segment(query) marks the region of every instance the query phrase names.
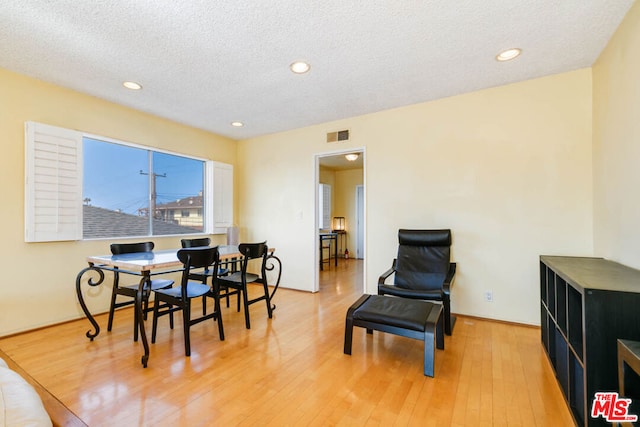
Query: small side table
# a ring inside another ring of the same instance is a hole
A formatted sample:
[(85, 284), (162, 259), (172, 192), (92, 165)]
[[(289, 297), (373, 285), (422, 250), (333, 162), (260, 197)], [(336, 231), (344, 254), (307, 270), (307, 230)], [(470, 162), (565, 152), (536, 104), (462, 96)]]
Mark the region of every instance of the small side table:
[(346, 248), (346, 236), (347, 232), (344, 230), (333, 230), (332, 232), (337, 234), (337, 251), (339, 255), (338, 256), (344, 257), (344, 252)]
[[(335, 266), (338, 267), (338, 244), (337, 233), (333, 232), (326, 233), (319, 233), (319, 249), (320, 251), (319, 256), (320, 270), (323, 270), (323, 265), (326, 261), (330, 267), (331, 259), (331, 242), (333, 239), (334, 251), (334, 258)], [(329, 255), (327, 260), (324, 260), (323, 256), (323, 242), (329, 240)]]

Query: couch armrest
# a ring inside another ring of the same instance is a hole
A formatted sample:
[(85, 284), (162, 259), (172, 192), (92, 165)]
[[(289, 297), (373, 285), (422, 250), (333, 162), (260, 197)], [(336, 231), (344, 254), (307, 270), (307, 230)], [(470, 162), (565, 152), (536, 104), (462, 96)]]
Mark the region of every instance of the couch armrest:
[(5, 353), (0, 350), (0, 358), (4, 359), (9, 369), (20, 375), (24, 380), (32, 386), (40, 397), (45, 408), (52, 422), (53, 426), (78, 427), (87, 427), (87, 424), (72, 412), (59, 400), (32, 377)]

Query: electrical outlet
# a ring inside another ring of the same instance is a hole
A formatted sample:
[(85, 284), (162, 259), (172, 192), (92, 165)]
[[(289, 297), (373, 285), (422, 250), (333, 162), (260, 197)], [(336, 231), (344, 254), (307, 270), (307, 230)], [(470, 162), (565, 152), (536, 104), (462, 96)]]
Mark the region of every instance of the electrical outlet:
[(486, 302), (493, 302), (493, 292), (491, 291), (485, 291), (484, 297)]

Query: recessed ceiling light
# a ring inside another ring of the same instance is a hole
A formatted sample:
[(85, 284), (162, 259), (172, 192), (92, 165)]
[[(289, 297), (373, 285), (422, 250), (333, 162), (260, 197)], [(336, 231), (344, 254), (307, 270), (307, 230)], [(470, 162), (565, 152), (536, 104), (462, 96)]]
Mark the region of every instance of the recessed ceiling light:
[(239, 121), (233, 121), (232, 123), (231, 121), (231, 126), (236, 127), (240, 127), (244, 126), (244, 123)]
[(302, 61), (295, 61), (297, 62), (293, 62), (290, 66), (291, 71), (297, 74), (303, 74), (309, 71), (310, 69), (310, 64), (307, 63)]
[(500, 61), (502, 62), (511, 60), (515, 58), (521, 54), (522, 50), (518, 48), (511, 48), (513, 49), (509, 49), (502, 52), (496, 56), (496, 60)]
[(142, 86), (139, 84), (135, 82), (129, 81), (125, 81), (124, 83), (123, 81), (123, 86), (129, 89), (134, 90), (138, 90), (142, 89)]

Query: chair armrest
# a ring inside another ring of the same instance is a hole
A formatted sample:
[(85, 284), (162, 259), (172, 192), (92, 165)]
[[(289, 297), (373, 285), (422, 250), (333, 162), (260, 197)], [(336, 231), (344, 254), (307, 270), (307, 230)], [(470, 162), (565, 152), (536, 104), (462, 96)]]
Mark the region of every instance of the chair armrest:
[(455, 276), (457, 265), (455, 262), (451, 262), (453, 263), (450, 263), (449, 270), (445, 278), (443, 285), (443, 291), (446, 295), (450, 295), (450, 290), (452, 286), (455, 279)]
[(395, 273), (396, 261), (396, 259), (394, 259), (392, 265), (392, 267), (386, 271), (380, 276), (378, 281), (378, 285), (381, 285), (385, 283), (386, 279), (394, 273)]

